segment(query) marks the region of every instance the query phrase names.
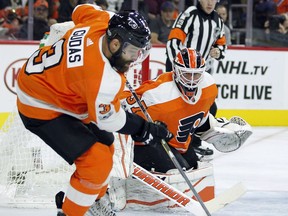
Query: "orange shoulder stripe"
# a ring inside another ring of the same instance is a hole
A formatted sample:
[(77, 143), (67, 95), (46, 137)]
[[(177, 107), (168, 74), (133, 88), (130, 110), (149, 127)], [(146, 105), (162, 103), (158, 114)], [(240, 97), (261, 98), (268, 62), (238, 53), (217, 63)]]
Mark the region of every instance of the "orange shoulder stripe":
[(226, 45), (226, 37), (224, 36), (216, 40), (215, 44), (218, 45)]
[(181, 41), (183, 44), (186, 37), (185, 31), (184, 33), (180, 28), (175, 28), (171, 30), (169, 36), (168, 35), (168, 40), (175, 38), (181, 40)]

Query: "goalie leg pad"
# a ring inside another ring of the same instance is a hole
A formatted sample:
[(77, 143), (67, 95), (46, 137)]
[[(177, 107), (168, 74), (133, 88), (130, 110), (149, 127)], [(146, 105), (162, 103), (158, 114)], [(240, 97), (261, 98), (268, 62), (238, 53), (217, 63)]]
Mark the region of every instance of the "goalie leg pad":
[(114, 133), (114, 137), (115, 137), (114, 143), (115, 151), (113, 157), (113, 168), (110, 174), (110, 176), (116, 177), (124, 179), (131, 175), (133, 171), (133, 167), (134, 149), (134, 145), (131, 136), (123, 135), (125, 134)]
[[(126, 184), (126, 193), (127, 203), (126, 208), (136, 210), (142, 210), (140, 211), (151, 210), (165, 212), (169, 211), (178, 212), (185, 210), (185, 209), (180, 207), (173, 202), (158, 193), (154, 189), (133, 178), (128, 178)], [(199, 165), (199, 169), (194, 170), (192, 169), (186, 171), (186, 174), (189, 180), (190, 180), (201, 197), (203, 201), (207, 201), (214, 198), (214, 184), (213, 167), (211, 163), (203, 163)], [(193, 198), (193, 194), (189, 188), (189, 187), (178, 170), (174, 169), (169, 171), (166, 173), (153, 173), (175, 188), (181, 191), (187, 195)], [(161, 188), (159, 185), (159, 191)]]

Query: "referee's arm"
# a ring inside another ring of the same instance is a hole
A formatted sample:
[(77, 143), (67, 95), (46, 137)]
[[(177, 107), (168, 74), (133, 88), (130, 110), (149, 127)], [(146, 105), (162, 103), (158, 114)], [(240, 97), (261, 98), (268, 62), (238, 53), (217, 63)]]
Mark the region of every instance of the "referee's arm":
[[(224, 32), (224, 24), (223, 24), (221, 29), (222, 29), (221, 33), (213, 45), (212, 45), (211, 49), (210, 54), (211, 57), (217, 59), (215, 60), (220, 60), (225, 58), (225, 52), (227, 48), (226, 42), (226, 38)], [(215, 53), (216, 53), (215, 55), (211, 54), (212, 51), (213, 53), (213, 48), (216, 48)]]

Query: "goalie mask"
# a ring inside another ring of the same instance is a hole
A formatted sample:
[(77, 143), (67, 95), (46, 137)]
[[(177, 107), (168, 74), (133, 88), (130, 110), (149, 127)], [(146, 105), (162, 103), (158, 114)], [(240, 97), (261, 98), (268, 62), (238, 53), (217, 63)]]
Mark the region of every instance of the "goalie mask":
[(187, 102), (192, 104), (196, 103), (196, 96), (201, 93), (201, 88), (199, 91), (198, 86), (203, 78), (203, 74), (205, 71), (205, 61), (202, 57), (200, 53), (195, 50), (191, 48), (184, 48), (178, 53), (173, 62), (173, 66), (175, 75), (174, 74), (174, 79), (182, 95), (182, 98)]
[(131, 56), (135, 63), (141, 63), (149, 54), (151, 47), (151, 42), (150, 44), (151, 35), (150, 37), (151, 32), (146, 21), (143, 16), (136, 11), (130, 10), (127, 10), (114, 14), (112, 18), (110, 19), (107, 31), (108, 41), (109, 42), (115, 38), (121, 41), (121, 48), (115, 53), (113, 55), (114, 60), (118, 58), (123, 53), (126, 55)]

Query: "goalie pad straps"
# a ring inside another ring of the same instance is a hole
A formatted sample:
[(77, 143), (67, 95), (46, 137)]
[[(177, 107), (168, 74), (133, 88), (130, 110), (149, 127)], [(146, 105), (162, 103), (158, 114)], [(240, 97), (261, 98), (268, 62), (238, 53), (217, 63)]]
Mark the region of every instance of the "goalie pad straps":
[(234, 151), (241, 147), (241, 146), (248, 138), (252, 133), (252, 129), (250, 125), (243, 119), (239, 117), (232, 117), (229, 121), (225, 118), (220, 118), (216, 119), (211, 115), (209, 115), (210, 129), (200, 135), (201, 140), (202, 140), (214, 145), (217, 150), (225, 153)]

